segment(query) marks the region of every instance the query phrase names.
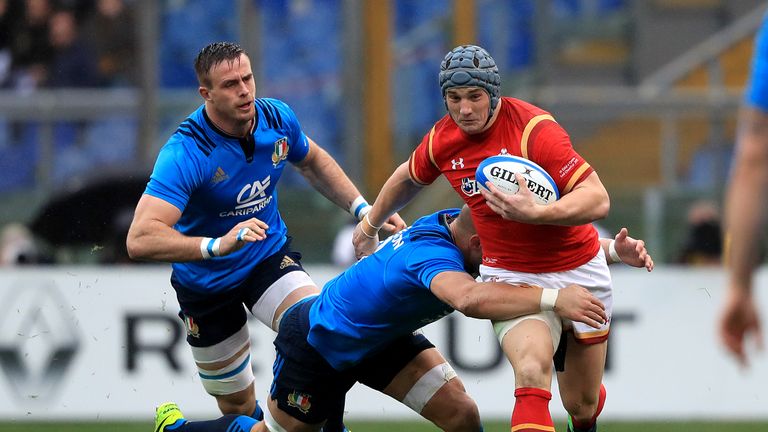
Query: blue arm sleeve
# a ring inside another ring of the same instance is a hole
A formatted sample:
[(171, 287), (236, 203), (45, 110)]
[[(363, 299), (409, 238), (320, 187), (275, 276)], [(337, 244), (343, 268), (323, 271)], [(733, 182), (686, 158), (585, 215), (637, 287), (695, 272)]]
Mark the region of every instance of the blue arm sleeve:
[(431, 239), (427, 242), (424, 242), (413, 249), (409, 255), (408, 259), (408, 263), (409, 270), (415, 273), (423, 286), (427, 289), (431, 286), (431, 282), (438, 274), (448, 271), (456, 271), (461, 272), (465, 271), (463, 257), (455, 245), (444, 239)]
[(746, 103), (768, 112), (768, 14), (763, 17), (763, 22), (759, 30), (755, 39), (754, 50), (749, 82), (746, 89), (745, 96)]
[(167, 144), (162, 148), (156, 161), (154, 169), (146, 188), (145, 193), (167, 201), (183, 212), (191, 195), (203, 177), (203, 170), (199, 161), (186, 152), (181, 144)]

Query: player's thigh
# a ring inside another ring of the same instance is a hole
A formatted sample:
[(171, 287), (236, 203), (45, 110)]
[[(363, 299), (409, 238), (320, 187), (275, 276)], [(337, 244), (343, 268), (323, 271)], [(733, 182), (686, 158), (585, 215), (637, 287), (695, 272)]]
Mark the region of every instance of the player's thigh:
[(568, 341), (565, 356), (564, 371), (557, 372), (558, 385), (560, 389), (561, 397), (566, 405), (569, 401), (597, 399), (602, 380), (607, 350), (607, 341), (591, 344), (579, 343), (571, 332), (567, 332)]
[[(335, 370), (307, 341), (308, 325), (308, 309), (312, 305), (311, 301), (301, 303), (287, 312), (282, 320), (279, 332), (275, 340), (276, 356), (273, 368), (273, 382), (270, 390), (268, 406), (280, 409), (265, 413), (265, 421), (269, 422), (268, 414), (272, 414), (277, 424), (285, 428), (291, 424), (304, 424), (311, 429), (312, 425), (321, 426), (330, 416), (338, 414), (339, 409), (343, 409), (346, 392), (353, 386), (354, 380), (348, 373)], [(293, 419), (286, 422), (280, 422), (282, 413)]]
[(271, 398), (267, 402), (267, 410), (265, 411), (264, 424), (271, 432), (283, 431), (300, 432), (313, 432), (321, 430), (323, 423), (311, 424), (305, 423), (295, 418), (281, 409), (277, 401)]
[(385, 393), (409, 406), (424, 417), (439, 425), (456, 416), (467, 417), (475, 417), (479, 424), (479, 416), (475, 402), (466, 392), (464, 385), (447, 361), (436, 348), (424, 350), (410, 362), (406, 366), (385, 389)]
[(245, 395), (248, 388), (252, 385), (254, 378), (250, 364), (250, 337), (247, 325), (247, 315), (236, 292), (225, 295), (202, 296), (195, 298), (191, 295), (178, 295), (181, 308), (180, 317), (184, 321), (187, 331), (186, 341), (190, 345), (192, 354), (197, 366), (199, 378), (208, 393), (217, 397), (232, 398), (232, 403), (249, 403), (252, 398), (227, 395)]
[(300, 300), (319, 293), (319, 289), (305, 271), (301, 263), (301, 254), (291, 250), (290, 243), (286, 243), (278, 252), (266, 258), (256, 265), (249, 276), (240, 287), (244, 294), (244, 304), (258, 320), (275, 331), (279, 330), (279, 320), (283, 312)]
[(502, 350), (513, 367), (517, 368), (528, 363), (534, 363), (543, 365), (551, 363), (556, 347), (560, 341), (560, 336), (562, 332), (562, 325), (559, 318), (552, 312), (542, 312), (537, 314), (528, 315), (505, 321), (494, 321), (493, 326), (500, 343)]
[[(430, 348), (421, 352), (403, 367), (392, 380), (383, 390), (384, 393), (401, 402), (421, 379), (429, 372), (434, 369), (448, 364), (446, 359), (442, 355), (436, 348)], [(447, 382), (456, 376), (455, 372), (450, 372), (447, 366), (444, 372), (441, 368), (440, 374), (445, 377), (444, 382)], [(459, 390), (464, 391), (462, 384)]]

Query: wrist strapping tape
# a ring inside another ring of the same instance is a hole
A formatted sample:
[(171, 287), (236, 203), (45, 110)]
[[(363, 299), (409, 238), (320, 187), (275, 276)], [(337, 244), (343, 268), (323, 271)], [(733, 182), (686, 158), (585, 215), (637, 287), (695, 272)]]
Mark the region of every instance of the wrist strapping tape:
[(543, 288), (540, 301), (540, 311), (553, 311), (555, 306), (556, 301), (558, 296), (559, 290), (553, 289)]
[(618, 254), (615, 247), (615, 239), (612, 239), (609, 244), (609, 255), (611, 259), (615, 262), (619, 263), (623, 262), (619, 255)]
[(206, 238), (201, 239), (200, 248), (203, 259), (209, 259), (215, 256), (220, 256), (220, 252), (219, 250), (220, 246), (221, 238)]
[(362, 220), (363, 216), (369, 212), (371, 207), (368, 203), (362, 196), (358, 196), (351, 204), (349, 209), (349, 213), (359, 220)]

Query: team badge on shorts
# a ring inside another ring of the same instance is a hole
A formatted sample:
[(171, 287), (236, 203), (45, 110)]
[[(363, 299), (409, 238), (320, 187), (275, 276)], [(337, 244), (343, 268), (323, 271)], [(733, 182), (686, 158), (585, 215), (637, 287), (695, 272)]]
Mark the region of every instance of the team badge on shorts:
[(288, 395), (287, 402), (288, 400), (288, 405), (299, 409), (302, 413), (307, 414), (311, 407), (310, 396), (306, 394), (300, 393), (294, 391)]
[(298, 265), (293, 259), (288, 256), (284, 256), (279, 267), (282, 270), (290, 266), (298, 266)]
[(188, 335), (195, 338), (199, 338), (200, 337), (198, 325), (194, 322), (193, 318), (185, 315), (184, 318), (185, 327)]
[(273, 166), (277, 166), (281, 161), (286, 159), (289, 149), (287, 137), (283, 137), (274, 142), (274, 151), (272, 157)]

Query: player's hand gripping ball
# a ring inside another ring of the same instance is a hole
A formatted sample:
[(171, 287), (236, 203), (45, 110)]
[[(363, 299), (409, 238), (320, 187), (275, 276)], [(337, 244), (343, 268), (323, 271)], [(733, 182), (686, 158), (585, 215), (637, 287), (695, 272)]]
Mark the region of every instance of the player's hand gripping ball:
[(524, 158), (510, 155), (500, 155), (487, 158), (478, 165), (476, 172), (476, 181), (479, 186), (485, 188), (486, 182), (491, 182), (497, 188), (508, 195), (517, 193), (519, 186), (514, 174), (519, 173), (526, 179), (528, 188), (535, 196), (537, 203), (545, 205), (555, 201), (561, 196), (553, 178), (541, 167), (535, 163)]

